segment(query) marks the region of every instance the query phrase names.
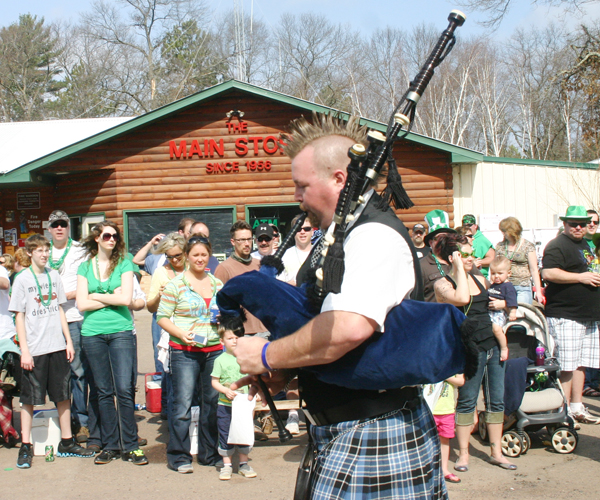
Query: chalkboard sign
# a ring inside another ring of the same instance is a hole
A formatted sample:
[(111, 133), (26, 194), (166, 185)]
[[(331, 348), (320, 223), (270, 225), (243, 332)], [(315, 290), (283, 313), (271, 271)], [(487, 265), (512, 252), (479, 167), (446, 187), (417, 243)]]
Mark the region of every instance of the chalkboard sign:
[(234, 221), (233, 207), (231, 208), (152, 211), (127, 211), (128, 245), (128, 251), (135, 255), (151, 238), (160, 233), (166, 234), (177, 230), (180, 220), (189, 217), (206, 224), (210, 231), (210, 238), (213, 248), (213, 254), (227, 254), (232, 250), (229, 231)]

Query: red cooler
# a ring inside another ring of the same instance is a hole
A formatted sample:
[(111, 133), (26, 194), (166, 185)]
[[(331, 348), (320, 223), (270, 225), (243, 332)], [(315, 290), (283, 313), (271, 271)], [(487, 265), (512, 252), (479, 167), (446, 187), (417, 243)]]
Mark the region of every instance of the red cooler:
[(146, 411), (153, 413), (161, 413), (161, 395), (162, 397), (161, 381), (157, 381), (153, 380), (153, 375), (161, 375), (160, 371), (155, 373), (147, 373), (145, 376), (145, 384), (146, 406)]

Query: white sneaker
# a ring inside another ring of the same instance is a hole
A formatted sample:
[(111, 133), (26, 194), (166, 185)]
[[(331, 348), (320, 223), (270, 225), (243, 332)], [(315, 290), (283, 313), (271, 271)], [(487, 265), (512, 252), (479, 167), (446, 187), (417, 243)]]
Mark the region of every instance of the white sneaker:
[(594, 425), (600, 424), (600, 417), (594, 416), (588, 410), (584, 405), (582, 410), (578, 412), (572, 412), (572, 416), (576, 421), (587, 424), (596, 424)]
[(572, 418), (574, 422), (574, 427), (573, 425), (574, 430), (579, 430), (581, 429), (581, 425), (579, 424), (575, 418), (574, 414), (569, 410), (568, 412), (568, 416)]
[(297, 412), (290, 412), (287, 421), (285, 428), (293, 435), (296, 435), (300, 433), (299, 426), (299, 418)]

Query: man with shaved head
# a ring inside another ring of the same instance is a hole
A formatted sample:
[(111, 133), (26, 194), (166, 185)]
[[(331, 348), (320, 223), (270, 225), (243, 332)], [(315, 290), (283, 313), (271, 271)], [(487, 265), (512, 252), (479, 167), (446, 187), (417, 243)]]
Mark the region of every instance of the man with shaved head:
[[(399, 387), (387, 391), (373, 385), (372, 390), (356, 390), (322, 382), (302, 367), (332, 363), (381, 331), (388, 311), (410, 296), (420, 275), (415, 251), (406, 229), (392, 211), (378, 208), (379, 196), (370, 188), (364, 195), (365, 201), (356, 212), (354, 221), (349, 225), (344, 242), (344, 273), (340, 293), (327, 295), (318, 315), (295, 333), (271, 342), (257, 338), (239, 338), (235, 353), (243, 373), (258, 375), (270, 371), (268, 382), (271, 392), (276, 393), (297, 373), (302, 398), (306, 403), (311, 439), (319, 454), (311, 481), (310, 499), (343, 498), (406, 498), (426, 500), (448, 498), (440, 463), (440, 446), (434, 421), (424, 401), (419, 387)], [(339, 194), (347, 181), (348, 149), (356, 143), (366, 144), (366, 131), (354, 117), (347, 122), (328, 116), (315, 116), (312, 123), (302, 118), (292, 123), (292, 134), (285, 151), (292, 160), (292, 178), (295, 185), (295, 198), (309, 215), (311, 222), (326, 231), (332, 223)], [(318, 242), (296, 276), (298, 286), (307, 281), (322, 246)], [(250, 376), (231, 386), (251, 382)]]

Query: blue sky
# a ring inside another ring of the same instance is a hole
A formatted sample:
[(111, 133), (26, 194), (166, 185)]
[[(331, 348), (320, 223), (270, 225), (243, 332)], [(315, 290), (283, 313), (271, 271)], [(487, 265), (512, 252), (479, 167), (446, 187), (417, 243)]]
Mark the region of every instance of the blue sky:
[[(342, 3), (338, 0), (253, 0), (255, 17), (274, 25), (281, 14), (287, 12), (296, 13), (311, 12), (323, 14), (333, 21), (347, 23), (366, 34), (376, 29), (391, 25), (408, 30), (421, 23), (432, 24), (441, 29), (445, 28), (447, 14), (458, 5), (454, 1), (446, 0), (346, 0)], [(19, 14), (29, 13), (44, 17), (48, 21), (70, 20), (77, 21), (79, 13), (88, 10), (92, 0), (3, 0), (0, 10), (0, 26), (5, 26), (18, 20)], [(508, 37), (517, 27), (542, 26), (551, 20), (555, 20), (574, 28), (580, 23), (582, 18), (571, 14), (563, 14), (560, 9), (534, 5), (528, 0), (516, 0), (514, 6), (494, 36), (500, 38)], [(479, 13), (465, 12), (468, 21), (459, 32), (464, 35), (478, 35), (486, 31), (476, 23), (483, 18)], [(233, 8), (233, 0), (210, 0), (206, 3), (218, 13)], [(595, 5), (589, 6), (585, 17), (587, 21), (600, 18), (600, 2), (595, 2)], [(242, 0), (246, 12), (250, 12), (252, 0)]]

